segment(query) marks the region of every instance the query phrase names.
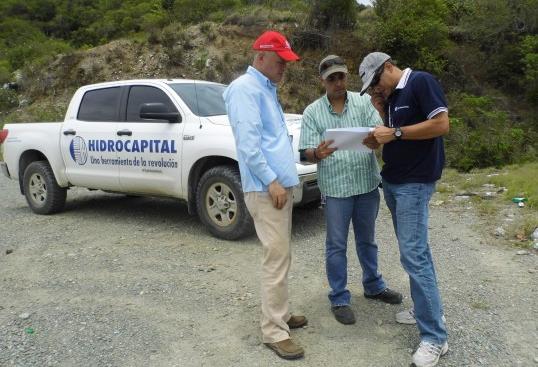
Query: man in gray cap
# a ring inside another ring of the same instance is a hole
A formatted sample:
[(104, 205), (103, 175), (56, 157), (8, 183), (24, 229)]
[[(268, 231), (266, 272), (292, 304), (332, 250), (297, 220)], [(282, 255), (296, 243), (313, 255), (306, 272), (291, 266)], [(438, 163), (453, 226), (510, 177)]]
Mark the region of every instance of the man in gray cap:
[[(343, 59), (335, 55), (329, 55), (320, 62), (319, 68), (320, 80), (327, 93), (308, 106), (304, 111), (299, 146), (307, 160), (313, 163), (318, 163), (318, 181), (321, 192), (326, 198), (326, 268), (328, 280), (331, 290), (328, 296), (331, 303), (331, 309), (337, 321), (346, 324), (355, 324), (355, 317), (350, 305), (351, 295), (347, 287), (347, 242), (350, 222), (353, 222), (357, 254), (363, 271), (362, 281), (365, 297), (393, 304), (402, 303), (402, 294), (388, 289), (378, 269), (378, 248), (375, 242), (375, 223), (378, 212), (380, 198), (378, 187), (380, 180), (378, 164), (374, 152), (337, 151), (330, 147), (332, 141), (324, 141), (324, 133), (329, 128), (372, 127), (382, 123), (379, 115), (368, 98), (346, 89), (348, 69)], [(374, 138), (370, 143), (378, 146)]]
[(421, 342), (413, 357), (413, 362), (417, 367), (435, 366), (441, 356), (448, 352), (447, 335), (444, 321), (443, 308), (437, 283), (436, 274), (428, 241), (428, 205), (435, 188), (436, 181), (440, 178), (444, 164), (443, 136), (449, 131), (449, 124), (447, 102), (441, 87), (430, 73), (408, 69), (401, 70), (392, 61), (389, 55), (381, 52), (374, 52), (366, 55), (359, 68), (359, 74), (363, 82), (361, 94), (368, 93), (373, 104), (383, 119), (384, 124), (375, 128), (372, 135), (379, 144), (383, 144), (383, 155), (384, 165), (381, 173), (385, 200), (391, 213), (399, 246), (401, 262), (410, 279), (410, 287), (414, 308), (398, 313), (395, 318), (399, 323), (412, 324), (416, 323), (420, 332)]

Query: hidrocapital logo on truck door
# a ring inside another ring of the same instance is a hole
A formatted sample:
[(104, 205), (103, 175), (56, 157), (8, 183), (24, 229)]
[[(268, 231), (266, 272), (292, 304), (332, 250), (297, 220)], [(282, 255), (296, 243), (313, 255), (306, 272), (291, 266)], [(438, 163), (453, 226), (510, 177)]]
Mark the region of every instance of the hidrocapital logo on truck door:
[(77, 135), (71, 142), (69, 148), (70, 154), (73, 160), (80, 165), (84, 165), (87, 161), (88, 156), (88, 152), (86, 144), (83, 138)]
[(163, 140), (159, 139), (139, 140), (112, 140), (90, 139), (88, 143), (89, 151), (94, 152), (127, 152), (132, 153), (136, 152), (141, 153), (177, 153), (176, 144), (175, 140)]

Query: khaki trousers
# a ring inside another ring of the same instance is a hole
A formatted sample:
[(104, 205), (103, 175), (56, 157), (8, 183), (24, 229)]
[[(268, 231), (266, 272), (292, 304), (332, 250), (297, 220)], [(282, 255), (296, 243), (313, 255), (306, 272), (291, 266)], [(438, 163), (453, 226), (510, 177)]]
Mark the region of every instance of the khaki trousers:
[(262, 305), (262, 315), (261, 326), (263, 343), (275, 343), (289, 338), (289, 329), (287, 322), (290, 318), (288, 298), (288, 274), (291, 262), (290, 242), (291, 234), (293, 200), (291, 188), (288, 192), (288, 199), (286, 205), (280, 210), (273, 207), (271, 198), (267, 192), (251, 192), (245, 193), (245, 203), (253, 219), (257, 235), (261, 242), (263, 250), (261, 291)]

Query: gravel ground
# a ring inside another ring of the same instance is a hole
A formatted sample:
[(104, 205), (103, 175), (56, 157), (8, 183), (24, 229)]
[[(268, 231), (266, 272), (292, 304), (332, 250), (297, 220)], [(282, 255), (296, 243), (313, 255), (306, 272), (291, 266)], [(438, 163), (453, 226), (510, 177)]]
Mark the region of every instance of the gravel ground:
[[(189, 216), (185, 205), (171, 200), (148, 198), (134, 198), (79, 189), (69, 190), (66, 211), (53, 216), (39, 216), (31, 213), (15, 182), (2, 178), (0, 213), (0, 366), (276, 366), (284, 363), (297, 366), (409, 366), (412, 351), (419, 341), (416, 327), (396, 324), (394, 314), (403, 308), (365, 299), (362, 294), (358, 261), (349, 247), (350, 287), (357, 323), (351, 327), (338, 324), (329, 311), (323, 254), (325, 225), (322, 210), (294, 210), (293, 259), (290, 280), (291, 307), (293, 312), (309, 317), (309, 326), (291, 333), (306, 350), (305, 360), (285, 363), (261, 344), (259, 326), (259, 269), (261, 248), (255, 236), (231, 243), (211, 237), (196, 218)], [(536, 253), (517, 255), (518, 249), (497, 245), (480, 230), (481, 224), (472, 210), (460, 205), (431, 207), (430, 235), (448, 322), (450, 351), (438, 366), (538, 366), (537, 297), (538, 263)], [(404, 307), (410, 306), (408, 280), (399, 263), (399, 257), (388, 212), (383, 204), (378, 221), (381, 271), (390, 286), (405, 293)]]

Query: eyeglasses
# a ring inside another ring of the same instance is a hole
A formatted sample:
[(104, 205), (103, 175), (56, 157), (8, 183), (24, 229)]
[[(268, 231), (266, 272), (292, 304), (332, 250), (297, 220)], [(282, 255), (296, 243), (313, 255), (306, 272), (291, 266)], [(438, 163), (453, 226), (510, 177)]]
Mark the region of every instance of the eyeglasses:
[(321, 65), (320, 64), (319, 70), (320, 74), (321, 74), (330, 67), (336, 65), (345, 65), (344, 60), (339, 57), (335, 57), (337, 58), (330, 59), (326, 61)]
[(372, 80), (366, 92), (369, 94), (372, 94), (373, 90), (377, 85), (380, 81), (380, 79), (384, 71), (384, 64), (385, 66), (384, 62), (376, 71)]
[(337, 72), (329, 75), (325, 80), (330, 83), (336, 82), (337, 80), (340, 81), (346, 78), (346, 74), (342, 72)]

